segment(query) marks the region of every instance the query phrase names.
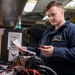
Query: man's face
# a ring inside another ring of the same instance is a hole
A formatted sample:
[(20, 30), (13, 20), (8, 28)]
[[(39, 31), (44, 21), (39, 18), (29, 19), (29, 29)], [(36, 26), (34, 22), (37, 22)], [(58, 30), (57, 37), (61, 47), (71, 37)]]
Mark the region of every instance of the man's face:
[(46, 13), (49, 18), (50, 23), (55, 26), (60, 25), (60, 24), (63, 19), (64, 13), (63, 9), (62, 9), (58, 7), (54, 6), (55, 7), (50, 8)]

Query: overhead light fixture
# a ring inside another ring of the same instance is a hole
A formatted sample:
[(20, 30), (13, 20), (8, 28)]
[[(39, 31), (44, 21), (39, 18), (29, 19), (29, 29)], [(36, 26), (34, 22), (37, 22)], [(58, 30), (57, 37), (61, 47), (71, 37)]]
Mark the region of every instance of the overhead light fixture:
[(75, 9), (75, 0), (73, 0), (67, 4), (64, 8), (71, 9)]
[(42, 19), (44, 20), (48, 20), (48, 16), (46, 16)]
[(31, 12), (34, 8), (37, 2), (37, 0), (28, 0), (24, 8), (24, 12)]

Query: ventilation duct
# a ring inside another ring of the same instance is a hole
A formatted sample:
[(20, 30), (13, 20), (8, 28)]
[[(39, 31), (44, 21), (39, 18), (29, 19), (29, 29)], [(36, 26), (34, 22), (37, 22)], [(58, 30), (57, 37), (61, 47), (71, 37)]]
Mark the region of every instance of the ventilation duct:
[(13, 28), (16, 24), (18, 20), (18, 19), (22, 12), (26, 2), (28, 1), (26, 0), (0, 0), (0, 28)]

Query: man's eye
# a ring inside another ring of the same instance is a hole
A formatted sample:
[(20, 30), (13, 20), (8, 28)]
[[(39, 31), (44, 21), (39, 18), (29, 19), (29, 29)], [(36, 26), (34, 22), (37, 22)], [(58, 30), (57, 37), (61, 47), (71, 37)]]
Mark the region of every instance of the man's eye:
[(51, 16), (55, 16), (55, 14), (51, 14)]

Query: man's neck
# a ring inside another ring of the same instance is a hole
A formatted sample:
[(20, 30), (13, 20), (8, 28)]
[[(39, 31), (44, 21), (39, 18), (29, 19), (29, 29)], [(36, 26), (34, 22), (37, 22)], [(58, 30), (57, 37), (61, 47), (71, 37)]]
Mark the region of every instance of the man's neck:
[(55, 26), (55, 30), (60, 28), (66, 21), (64, 19), (61, 23)]

